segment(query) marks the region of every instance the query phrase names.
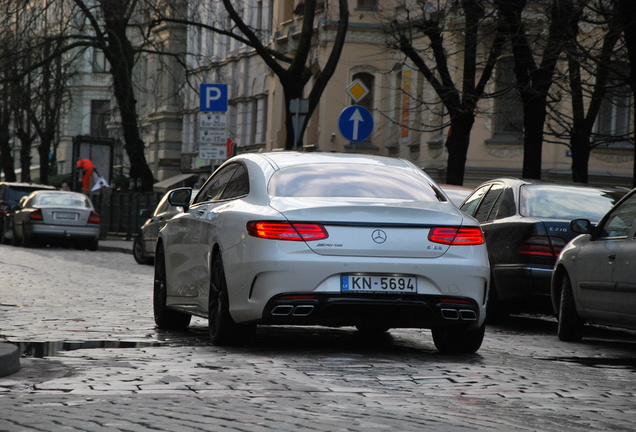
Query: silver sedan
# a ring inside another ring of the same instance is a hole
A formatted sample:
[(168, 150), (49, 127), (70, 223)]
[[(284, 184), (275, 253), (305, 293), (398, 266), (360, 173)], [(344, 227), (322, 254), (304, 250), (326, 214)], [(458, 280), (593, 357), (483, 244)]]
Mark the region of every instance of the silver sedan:
[(75, 246), (97, 251), (100, 232), (100, 219), (92, 203), (88, 197), (80, 193), (63, 191), (40, 190), (33, 192), (21, 200), (18, 207), (13, 216), (13, 228), (14, 244), (29, 247), (39, 242), (52, 241), (61, 241), (70, 242)]
[(476, 352), (482, 343), (490, 268), (482, 232), (476, 220), (460, 212), (430, 177), (412, 163), (401, 159), (353, 154), (279, 152), (234, 156), (213, 173), (190, 204), (190, 188), (174, 189), (169, 196), (170, 205), (183, 207), (183, 211), (168, 221), (159, 234), (155, 258), (154, 307), (155, 323), (161, 328), (187, 328), (192, 314), (209, 319), (209, 336), (213, 344), (241, 343), (260, 325), (300, 325), (355, 326), (362, 332), (382, 332), (399, 327), (430, 328), (439, 351), (457, 353)]

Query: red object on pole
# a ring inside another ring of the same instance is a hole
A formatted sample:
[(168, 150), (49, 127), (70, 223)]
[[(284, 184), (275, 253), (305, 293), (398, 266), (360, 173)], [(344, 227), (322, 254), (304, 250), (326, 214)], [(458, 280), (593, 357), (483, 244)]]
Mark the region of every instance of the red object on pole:
[(226, 151), (227, 157), (228, 159), (233, 156), (235, 156), (235, 144), (232, 140), (231, 138), (228, 138), (226, 142)]
[(82, 185), (82, 191), (85, 195), (89, 195), (91, 188), (91, 182), (93, 173), (95, 168), (93, 163), (88, 159), (82, 159), (77, 161), (77, 167), (82, 168), (82, 179), (81, 177)]

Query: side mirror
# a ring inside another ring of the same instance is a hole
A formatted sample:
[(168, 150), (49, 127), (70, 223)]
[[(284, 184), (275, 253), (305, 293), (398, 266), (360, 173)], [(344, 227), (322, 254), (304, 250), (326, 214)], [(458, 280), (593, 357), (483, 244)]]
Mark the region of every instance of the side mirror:
[(589, 220), (585, 219), (576, 219), (570, 222), (570, 227), (572, 231), (578, 234), (591, 234), (594, 227)]
[(145, 219), (147, 219), (151, 217), (151, 211), (148, 209), (143, 209), (139, 211), (139, 214), (140, 218)]
[(168, 201), (172, 206), (177, 207), (182, 207), (185, 212), (189, 207), (192, 192), (192, 188), (179, 188), (170, 192), (168, 197)]

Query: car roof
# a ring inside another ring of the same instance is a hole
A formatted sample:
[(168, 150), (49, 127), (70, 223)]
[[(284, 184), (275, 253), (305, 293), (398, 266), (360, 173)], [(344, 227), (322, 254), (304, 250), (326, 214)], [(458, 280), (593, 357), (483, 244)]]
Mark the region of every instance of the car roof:
[(38, 188), (51, 190), (55, 190), (55, 187), (50, 185), (38, 184), (34, 183), (16, 182), (0, 182), (0, 186), (7, 185), (5, 186), (15, 187), (30, 188), (28, 187), (34, 188)]
[(482, 183), (477, 188), (487, 184), (500, 182), (509, 185), (549, 185), (559, 187), (561, 186), (566, 187), (572, 187), (593, 188), (600, 189), (623, 190), (626, 192), (630, 190), (630, 188), (620, 186), (616, 186), (593, 184), (568, 181), (562, 181), (544, 180), (510, 177), (502, 177), (489, 180)]
[(413, 168), (415, 166), (403, 159), (384, 156), (347, 153), (327, 152), (305, 152), (283, 151), (281, 152), (255, 153), (240, 155), (249, 158), (260, 157), (266, 159), (278, 168), (310, 163), (354, 163), (378, 165), (389, 166), (401, 168)]

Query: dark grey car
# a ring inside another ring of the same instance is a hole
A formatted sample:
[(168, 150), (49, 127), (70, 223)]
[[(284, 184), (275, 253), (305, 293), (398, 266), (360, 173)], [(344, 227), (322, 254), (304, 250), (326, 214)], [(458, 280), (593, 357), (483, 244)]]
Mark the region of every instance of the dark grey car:
[(22, 197), (26, 196), (36, 190), (54, 190), (54, 186), (30, 183), (8, 182), (0, 182), (0, 242), (7, 243), (13, 239), (13, 223), (12, 216), (16, 206)]
[(136, 237), (133, 244), (133, 255), (136, 262), (140, 264), (152, 264), (154, 260), (155, 248), (159, 230), (165, 225), (166, 221), (173, 217), (182, 210), (178, 207), (171, 206), (168, 200), (169, 191), (161, 199), (152, 213), (147, 209), (140, 210), (140, 217), (145, 220)]

